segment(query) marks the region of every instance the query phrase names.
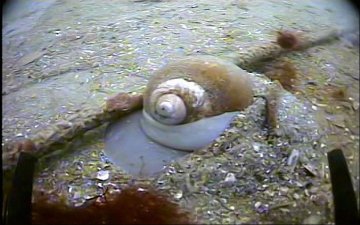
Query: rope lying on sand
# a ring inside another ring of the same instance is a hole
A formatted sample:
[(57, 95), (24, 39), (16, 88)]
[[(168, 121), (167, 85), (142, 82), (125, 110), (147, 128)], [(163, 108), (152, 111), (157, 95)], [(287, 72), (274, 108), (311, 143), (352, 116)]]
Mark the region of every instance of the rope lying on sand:
[(250, 72), (257, 70), (260, 64), (266, 61), (273, 60), (282, 56), (293, 52), (297, 52), (304, 51), (308, 49), (316, 46), (328, 44), (339, 39), (340, 36), (352, 31), (344, 31), (334, 30), (327, 33), (315, 36), (309, 37), (297, 37), (295, 33), (293, 34), (294, 38), (300, 43), (294, 43), (294, 48), (283, 48), (275, 41), (264, 45), (251, 47), (250, 49), (246, 50), (246, 52), (241, 54), (234, 54), (229, 56), (229, 59), (238, 66)]

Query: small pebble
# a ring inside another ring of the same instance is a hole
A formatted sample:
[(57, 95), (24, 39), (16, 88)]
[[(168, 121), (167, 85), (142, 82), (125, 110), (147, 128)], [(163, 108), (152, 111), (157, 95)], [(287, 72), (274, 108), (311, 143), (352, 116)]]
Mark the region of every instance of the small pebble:
[(289, 188), (287, 187), (280, 187), (279, 189), (282, 194), (286, 194), (289, 190)]
[(293, 196), (294, 198), (295, 199), (300, 199), (300, 195), (296, 193), (295, 192)]
[(21, 137), (25, 136), (21, 133), (19, 133), (15, 135), (17, 136), (15, 137)]
[(183, 194), (182, 190), (179, 190), (174, 196), (174, 198), (178, 200), (182, 198)]
[(74, 199), (79, 199), (81, 197), (81, 193), (78, 191), (74, 193), (73, 198)]
[(291, 153), (287, 161), (287, 165), (291, 167), (291, 170), (293, 170), (297, 164), (300, 156), (300, 154), (298, 150), (294, 149)]
[(234, 173), (228, 173), (225, 178), (224, 181), (228, 183), (232, 183), (236, 182), (237, 179), (236, 178)]

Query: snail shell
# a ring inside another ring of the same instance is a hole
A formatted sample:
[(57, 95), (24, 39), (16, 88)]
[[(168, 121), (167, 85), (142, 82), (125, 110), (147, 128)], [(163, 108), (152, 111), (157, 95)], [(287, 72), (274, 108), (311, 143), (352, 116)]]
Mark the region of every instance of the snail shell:
[(171, 125), (185, 124), (207, 117), (218, 115), (226, 112), (241, 111), (252, 103), (253, 99), (253, 93), (251, 84), (248, 73), (235, 65), (231, 63), (215, 57), (209, 56), (190, 56), (170, 63), (156, 72), (148, 84), (144, 94), (144, 109), (152, 118), (161, 123)]
[(144, 102), (143, 117), (141, 121), (142, 129), (149, 138), (163, 145), (176, 149), (192, 151), (205, 146), (211, 142), (226, 129), (232, 118), (237, 112), (243, 110), (253, 102), (253, 93), (251, 84), (248, 73), (235, 65), (231, 63), (215, 57), (209, 56), (190, 56), (170, 63), (165, 66), (156, 72), (149, 82), (144, 94)]

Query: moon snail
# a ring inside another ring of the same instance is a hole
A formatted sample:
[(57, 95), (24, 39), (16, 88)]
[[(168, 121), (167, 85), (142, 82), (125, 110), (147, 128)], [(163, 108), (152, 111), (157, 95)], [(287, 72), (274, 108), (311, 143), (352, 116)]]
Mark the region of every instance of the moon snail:
[(141, 121), (142, 128), (148, 137), (159, 143), (169, 147), (181, 150), (192, 151), (210, 144), (214, 139), (224, 131), (232, 118), (237, 112), (242, 110), (252, 103), (253, 95), (251, 84), (247, 72), (233, 64), (212, 56), (192, 56), (173, 62), (156, 72), (150, 81), (144, 94), (144, 102), (143, 117)]
[(143, 95), (143, 110), (123, 119), (117, 123), (110, 125), (107, 132), (106, 143), (114, 142), (112, 149), (106, 144), (105, 151), (110, 158), (118, 158), (112, 161), (137, 160), (137, 163), (131, 162), (135, 166), (139, 166), (135, 170), (139, 173), (150, 172), (148, 167), (139, 172), (139, 167), (143, 168), (156, 161), (169, 161), (176, 157), (207, 146), (213, 142), (229, 125), (235, 115), (253, 102), (253, 94), (252, 85), (248, 73), (232, 63), (212, 56), (190, 56), (169, 63), (157, 71), (149, 81)]

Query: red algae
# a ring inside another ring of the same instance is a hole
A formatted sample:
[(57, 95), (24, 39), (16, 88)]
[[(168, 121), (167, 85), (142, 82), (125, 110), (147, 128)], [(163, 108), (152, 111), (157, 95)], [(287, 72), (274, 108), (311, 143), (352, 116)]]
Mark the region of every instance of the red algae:
[(282, 86), (282, 87), (288, 91), (294, 91), (295, 89), (295, 85), (297, 81), (297, 77), (298, 77), (296, 68), (295, 67), (291, 62), (283, 60), (266, 67), (265, 75), (272, 80), (278, 80)]
[(84, 206), (78, 207), (67, 206), (65, 203), (49, 203), (45, 197), (39, 197), (37, 201), (33, 204), (33, 224), (195, 224), (191, 220), (189, 213), (182, 210), (174, 203), (169, 200), (166, 196), (151, 188), (141, 188), (136, 186), (132, 186), (121, 190), (120, 194), (114, 194), (107, 196), (104, 201), (94, 201), (90, 202)]
[(347, 89), (344, 87), (336, 87), (332, 90), (330, 90), (330, 93), (331, 97), (339, 101), (346, 101), (348, 96)]
[(286, 31), (278, 31), (277, 34), (277, 39), (276, 41), (283, 49), (294, 50), (298, 49), (300, 46), (300, 39), (299, 35), (295, 32), (284, 30)]
[(327, 84), (323, 86), (318, 88), (317, 87), (315, 94), (318, 96), (323, 96), (323, 99), (328, 101), (343, 102), (348, 102), (349, 100), (350, 95), (348, 90), (346, 86), (339, 86), (332, 84)]

